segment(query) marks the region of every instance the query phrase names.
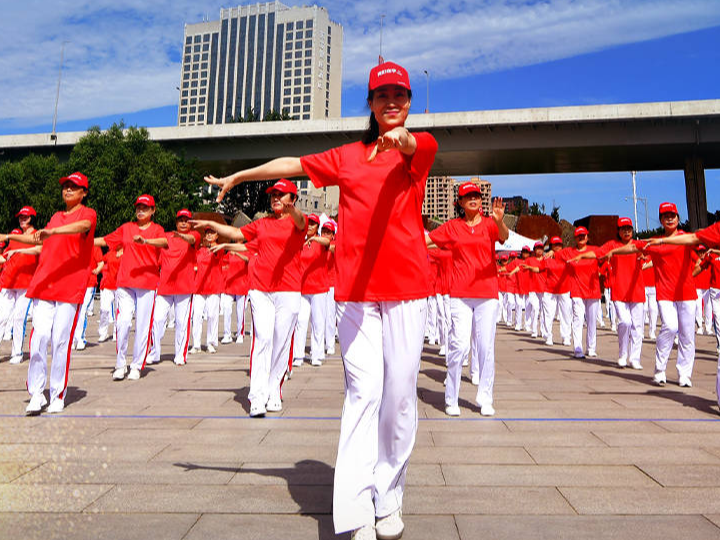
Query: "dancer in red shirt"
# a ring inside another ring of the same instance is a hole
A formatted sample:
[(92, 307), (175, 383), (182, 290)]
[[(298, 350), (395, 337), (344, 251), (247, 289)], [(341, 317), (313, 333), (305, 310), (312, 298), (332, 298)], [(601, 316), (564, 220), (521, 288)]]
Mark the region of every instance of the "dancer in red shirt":
[(104, 263), (100, 285), (100, 313), (98, 325), (99, 335), (98, 342), (102, 343), (110, 339), (108, 331), (110, 320), (113, 320), (113, 331), (112, 340), (116, 341), (116, 326), (115, 321), (116, 315), (115, 305), (116, 279), (123, 251), (122, 246), (115, 250), (110, 250), (104, 255), (103, 259)]
[(196, 257), (197, 263), (196, 284), (196, 291), (193, 297), (192, 330), (193, 346), (189, 353), (194, 354), (201, 351), (203, 317), (204, 313), (207, 319), (206, 338), (207, 353), (215, 354), (218, 346), (220, 303), (220, 296), (225, 286), (223, 270), (224, 251), (213, 249), (217, 244), (218, 235), (217, 231), (210, 227), (206, 227), (204, 232), (203, 245), (197, 252)]
[[(14, 235), (10, 238), (26, 243), (42, 244), (33, 248), (40, 256), (37, 268), (28, 287), (27, 296), (33, 300), (33, 330), (30, 342), (30, 356), (27, 385), (31, 398), (26, 410), (26, 414), (39, 414), (48, 402), (43, 392), (47, 381), (47, 349), (51, 346), (52, 362), (50, 372), (50, 404), (46, 411), (50, 413), (58, 413), (64, 409), (74, 331), (77, 324), (80, 304), (84, 298), (92, 254), (96, 217), (95, 211), (84, 206), (83, 201), (88, 191), (88, 180), (82, 173), (76, 172), (60, 180), (66, 211), (56, 212), (45, 227), (31, 235)], [(0, 240), (8, 239), (1, 234)]]
[(561, 237), (555, 236), (550, 239), (550, 252), (546, 255), (545, 268), (547, 292), (543, 295), (543, 317), (545, 345), (553, 346), (553, 323), (559, 311), (560, 322), (560, 334), (563, 346), (570, 346), (572, 315), (572, 302), (570, 296), (570, 270), (567, 264), (559, 258), (555, 258), (555, 255), (563, 250), (563, 243)]
[(712, 327), (712, 313), (710, 288), (711, 272), (709, 267), (702, 267), (700, 263), (707, 253), (707, 247), (702, 244), (697, 246), (697, 253), (698, 257), (697, 266), (693, 273), (695, 281), (698, 297), (696, 304), (696, 323), (698, 335), (709, 334), (714, 334)]
[(160, 274), (160, 250), (168, 246), (164, 229), (152, 221), (155, 211), (155, 202), (152, 196), (145, 194), (138, 197), (135, 202), (135, 211), (137, 222), (127, 222), (107, 236), (95, 239), (95, 244), (112, 250), (123, 247), (123, 254), (118, 271), (116, 296), (117, 304), (117, 355), (115, 368), (112, 375), (113, 380), (123, 380), (127, 372), (126, 357), (133, 314), (136, 320), (134, 347), (128, 380), (138, 380), (147, 359), (150, 348), (156, 292)]
[(221, 186), (220, 200), (230, 188), (243, 181), (307, 174), (316, 186), (340, 185), (336, 297), (339, 335), (346, 376), (346, 393), (336, 467), (333, 511), (336, 533), (352, 530), (354, 538), (398, 538), (403, 530), (401, 510), (406, 470), (417, 428), (416, 383), (423, 343), (429, 290), (427, 253), (424, 246), (421, 210), (426, 179), (438, 146), (428, 133), (410, 133), (404, 126), (409, 111), (411, 95), (407, 71), (389, 61), (372, 69), (368, 89), (368, 104), (372, 112), (370, 127), (361, 141), (302, 158), (281, 158), (223, 179), (207, 178), (210, 183)]
[(325, 339), (326, 355), (335, 355), (335, 345), (337, 333), (336, 315), (335, 292), (336, 269), (335, 266), (335, 245), (334, 241), (337, 228), (336, 222), (332, 220), (328, 220), (322, 226), (321, 231), (321, 235), (328, 238), (330, 242), (328, 257), (328, 272), (329, 288), (326, 297), (326, 316)]
[(520, 257), (508, 265), (509, 277), (514, 278), (516, 287), (515, 304), (515, 331), (530, 331), (530, 322), (529, 315), (530, 307), (528, 304), (528, 300), (530, 289), (529, 271), (524, 267), (531, 256), (531, 248), (528, 246), (523, 246), (520, 253)]
[(523, 261), (522, 268), (527, 272), (528, 282), (528, 298), (527, 303), (528, 309), (529, 329), (533, 338), (538, 337), (538, 324), (540, 317), (541, 300), (546, 288), (546, 283), (544, 257), (544, 243), (539, 241), (533, 245), (533, 256), (529, 257)]
[(78, 327), (75, 333), (74, 346), (75, 350), (85, 350), (87, 343), (85, 335), (87, 327), (87, 318), (89, 313), (91, 313), (91, 307), (94, 301), (95, 289), (97, 285), (97, 277), (104, 267), (103, 255), (100, 247), (94, 246), (87, 286), (85, 296), (81, 305), (78, 322)]

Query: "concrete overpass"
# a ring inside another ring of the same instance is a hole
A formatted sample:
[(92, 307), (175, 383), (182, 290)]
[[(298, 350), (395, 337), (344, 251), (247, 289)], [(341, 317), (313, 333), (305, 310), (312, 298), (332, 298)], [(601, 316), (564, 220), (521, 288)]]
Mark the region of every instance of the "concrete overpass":
[[(460, 176), (467, 175), (672, 170), (684, 170), (689, 217), (693, 228), (707, 224), (704, 168), (720, 168), (720, 100), (694, 101), (501, 110), (411, 115), (407, 127), (431, 132), (439, 142), (439, 152), (431, 174)], [(368, 122), (365, 117), (324, 120), (233, 124), (187, 127), (148, 128), (150, 137), (170, 149), (198, 159), (210, 173), (221, 174), (258, 164), (274, 157), (317, 152), (358, 139)], [(30, 152), (47, 153), (54, 151), (61, 157), (66, 156), (84, 132), (58, 133), (55, 141), (47, 134), (0, 136), (0, 160), (18, 158)]]

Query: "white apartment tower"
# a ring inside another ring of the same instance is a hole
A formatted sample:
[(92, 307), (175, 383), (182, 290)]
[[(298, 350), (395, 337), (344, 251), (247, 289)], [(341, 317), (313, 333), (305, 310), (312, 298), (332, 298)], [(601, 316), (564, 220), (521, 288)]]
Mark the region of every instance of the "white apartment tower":
[(285, 111), (294, 119), (306, 120), (341, 116), (341, 70), (343, 31), (342, 26), (330, 20), (327, 10), (319, 6), (289, 7), (276, 1), (221, 9), (220, 20), (185, 25), (178, 125), (183, 126), (227, 123), (246, 114), (250, 108), (262, 119), (271, 111)]

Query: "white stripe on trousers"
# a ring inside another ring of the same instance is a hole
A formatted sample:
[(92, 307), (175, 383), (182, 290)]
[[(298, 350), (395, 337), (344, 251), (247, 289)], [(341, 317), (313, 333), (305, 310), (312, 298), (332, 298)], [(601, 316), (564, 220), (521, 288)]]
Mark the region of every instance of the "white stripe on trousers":
[(165, 333), (168, 316), (171, 310), (175, 312), (174, 363), (184, 363), (186, 359), (189, 338), (190, 322), (190, 317), (192, 306), (192, 294), (183, 295), (157, 295), (156, 300), (153, 327), (153, 338), (149, 357), (154, 362), (159, 362), (161, 354), (161, 343)]
[(623, 302), (615, 300), (613, 304), (618, 319), (617, 324), (619, 351), (619, 359), (629, 360), (630, 362), (641, 363), (641, 353), (644, 322), (644, 304), (639, 302)]
[(3, 289), (0, 292), (0, 341), (10, 328), (12, 328), (12, 338), (11, 357), (21, 356), (25, 333), (25, 329), (28, 311), (30, 307), (31, 300), (26, 297), (27, 289)]
[(336, 534), (375, 523), (375, 518), (387, 516), (402, 507), (407, 465), (414, 445), (417, 426), (417, 383), (427, 312), (427, 298), (417, 300), (373, 302), (337, 302), (339, 336), (345, 371), (345, 396), (334, 482), (333, 513)]
[(678, 335), (678, 354), (676, 366), (679, 376), (692, 377), (695, 353), (695, 314), (696, 304), (695, 300), (678, 301), (677, 302), (662, 300), (658, 302), (662, 325), (656, 341), (655, 372), (657, 373), (666, 371), (669, 356), (673, 346), (675, 336)]
[(582, 338), (583, 330), (583, 324), (587, 322), (586, 347), (586, 353), (596, 353), (596, 336), (597, 312), (600, 308), (600, 299), (571, 298), (572, 302), (572, 335), (574, 351), (579, 354), (583, 352), (583, 342)]
[(64, 400), (66, 393), (73, 335), (77, 325), (79, 308), (78, 304), (42, 300), (34, 299), (33, 330), (30, 342), (30, 359), (28, 369), (27, 387), (31, 396), (37, 395), (43, 392), (47, 381), (47, 349), (51, 346), (52, 361), (50, 372), (50, 402), (56, 399)]
[(452, 327), (447, 362), (448, 377), (445, 392), (445, 405), (456, 406), (458, 402), (463, 360), (467, 357), (472, 345), (473, 350), (473, 361), (476, 357), (480, 379), (475, 402), (480, 406), (493, 403), (493, 392), (495, 368), (495, 341), (496, 325), (495, 320), (498, 308), (498, 300), (494, 298), (451, 298)]
[(149, 341), (151, 336), (153, 315), (156, 294), (154, 290), (121, 287), (116, 290), (116, 299), (118, 307), (118, 314), (116, 323), (117, 337), (117, 350), (116, 369), (126, 367), (126, 355), (129, 343), (129, 337), (133, 313), (135, 313), (136, 327), (131, 368), (140, 370), (144, 367), (149, 348)]
[(300, 292), (269, 292), (250, 290), (248, 295), (250, 300), (253, 323), (253, 341), (251, 349), (250, 365), (251, 373), (250, 380), (249, 401), (265, 405), (270, 398), (281, 399), (281, 384), (289, 363), (292, 337), (300, 307)]
[(311, 360), (320, 361), (324, 360), (325, 356), (325, 342), (326, 316), (327, 302), (326, 293), (318, 293), (320, 294), (301, 295), (300, 308), (298, 315), (294, 333), (294, 341), (293, 350), (294, 358), (302, 360), (305, 356), (305, 352), (308, 328), (309, 324), (311, 328)]

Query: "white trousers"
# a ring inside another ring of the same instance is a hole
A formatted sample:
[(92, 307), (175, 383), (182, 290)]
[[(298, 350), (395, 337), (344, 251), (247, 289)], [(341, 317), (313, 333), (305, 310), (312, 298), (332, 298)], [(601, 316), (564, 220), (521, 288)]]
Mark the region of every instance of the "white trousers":
[(104, 337), (108, 335), (108, 331), (110, 320), (115, 321), (115, 290), (107, 289), (101, 289), (100, 294), (100, 303), (99, 326), (98, 328), (100, 337)]
[(645, 287), (646, 300), (644, 312), (647, 314), (649, 327), (649, 335), (651, 338), (655, 338), (657, 329), (658, 313), (659, 315), (658, 305), (656, 297), (656, 287)]
[(434, 295), (428, 297), (428, 313), (426, 327), (427, 328), (426, 333), (430, 344), (434, 344), (439, 341), (438, 316), (438, 302), (436, 296)]
[(149, 351), (152, 330), (155, 301), (156, 294), (154, 290), (121, 287), (117, 289), (116, 294), (118, 313), (116, 322), (117, 336), (117, 356), (115, 368), (117, 369), (126, 367), (126, 355), (129, 343), (129, 336), (132, 323), (133, 312), (136, 320), (135, 335), (132, 361), (130, 367), (139, 370), (143, 368)]
[(710, 289), (697, 289), (698, 297), (696, 305), (696, 322), (698, 329), (703, 330), (703, 325), (704, 327), (705, 333), (710, 334), (712, 331), (712, 308), (710, 300)]
[(221, 296), (221, 308), (223, 316), (223, 339), (228, 338), (232, 338), (232, 328), (233, 302), (235, 302), (236, 325), (237, 329), (237, 337), (243, 339), (245, 330), (245, 312), (247, 300), (246, 295), (233, 295), (223, 293)]
[(534, 292), (530, 292), (527, 297), (527, 314), (526, 319), (527, 321), (526, 330), (531, 331), (532, 335), (537, 335), (538, 324), (540, 313), (540, 300), (542, 293)]
[(463, 361), (473, 347), (473, 361), (477, 360), (477, 368), (480, 378), (476, 401), (479, 406), (493, 403), (493, 390), (495, 370), (495, 357), (494, 352), (496, 327), (495, 320), (498, 308), (498, 299), (458, 298), (451, 298), (452, 327), (447, 362), (447, 378), (445, 390), (445, 406), (457, 406), (458, 402)]
[(442, 295), (438, 294), (436, 296), (438, 304), (439, 328), (439, 343), (441, 346), (446, 348), (446, 357), (447, 355), (447, 347), (449, 340), (449, 334), (451, 325), (450, 302), (450, 295)]
[(695, 351), (695, 318), (696, 300), (691, 300), (674, 302), (661, 300), (658, 305), (662, 322), (661, 329), (657, 337), (655, 362), (656, 360), (655, 372), (665, 372), (673, 345), (675, 336), (678, 335), (678, 354), (676, 368), (679, 376), (686, 376), (691, 378), (694, 363)]
[(311, 330), (311, 341), (310, 356), (313, 361), (322, 361), (325, 357), (325, 335), (327, 301), (326, 293), (319, 293), (321, 294), (301, 295), (300, 307), (294, 332), (293, 356), (297, 359), (301, 359), (305, 358), (305, 353), (308, 327), (310, 324)]
[(25, 335), (25, 331), (28, 312), (32, 301), (26, 297), (27, 289), (2, 289), (0, 292), (0, 340), (7, 333), (9, 329), (12, 329), (12, 337), (11, 356), (14, 357), (22, 356), (22, 349)]
[(249, 295), (253, 320), (253, 340), (250, 357), (250, 380), (249, 401), (265, 405), (269, 399), (281, 399), (281, 385), (291, 360), (292, 339), (300, 307), (301, 296), (299, 292), (266, 292), (250, 289)]
[(546, 340), (553, 337), (553, 324), (557, 314), (559, 313), (560, 323), (560, 335), (563, 343), (570, 341), (571, 333), (572, 309), (572, 304), (569, 292), (561, 294), (556, 294), (545, 292), (542, 301), (543, 319), (543, 336)]
[(510, 292), (503, 292), (504, 299), (504, 303), (506, 311), (505, 321), (508, 327), (512, 327), (514, 322), (515, 304), (515, 294)]
[(95, 287), (87, 287), (82, 304), (80, 306), (80, 311), (78, 321), (78, 327), (75, 333), (74, 341), (76, 346), (80, 344), (87, 344), (86, 336), (88, 312), (90, 307), (94, 300)]
[(375, 522), (375, 518), (387, 516), (402, 507), (407, 466), (414, 443), (417, 429), (417, 383), (427, 312), (427, 298), (417, 300), (377, 302), (339, 302), (337, 306), (339, 337), (345, 371), (345, 394), (334, 482), (333, 509), (335, 532), (339, 534)]
[(165, 333), (169, 312), (174, 311), (175, 317), (174, 362), (181, 364), (186, 362), (191, 323), (190, 316), (192, 309), (192, 294), (182, 295), (160, 295), (156, 297), (151, 350), (149, 356), (153, 362), (159, 362), (161, 354), (161, 343)]
[(586, 342), (585, 343), (587, 352), (592, 353), (596, 352), (596, 334), (597, 312), (600, 308), (600, 299), (594, 299), (572, 298), (572, 333), (573, 345), (575, 353), (583, 353), (583, 342), (582, 338), (584, 321), (587, 322)]
[(34, 299), (33, 328), (30, 341), (30, 359), (28, 369), (27, 389), (31, 396), (41, 394), (44, 390), (47, 380), (47, 356), (48, 346), (51, 346), (52, 359), (49, 384), (51, 404), (55, 399), (64, 400), (66, 395), (69, 367), (71, 356), (73, 336), (77, 325), (79, 312), (79, 305), (60, 302), (49, 301)]
[(336, 304), (334, 295), (335, 291), (334, 287), (330, 287), (326, 297), (326, 317), (325, 340), (325, 346), (327, 350), (335, 350), (335, 342), (337, 334), (337, 327)]
[(619, 349), (619, 359), (629, 360), (630, 362), (641, 363), (641, 353), (644, 322), (643, 303), (637, 302), (628, 302), (614, 301), (613, 304), (617, 317), (617, 325)]
[[(206, 344), (216, 346), (218, 345), (219, 322), (220, 306), (220, 294), (206, 295), (195, 294), (193, 297), (192, 322), (192, 327), (193, 347), (200, 348), (202, 341), (202, 334), (203, 314), (205, 314), (207, 319), (206, 338)], [(176, 321), (176, 328), (178, 325), (178, 321)]]

